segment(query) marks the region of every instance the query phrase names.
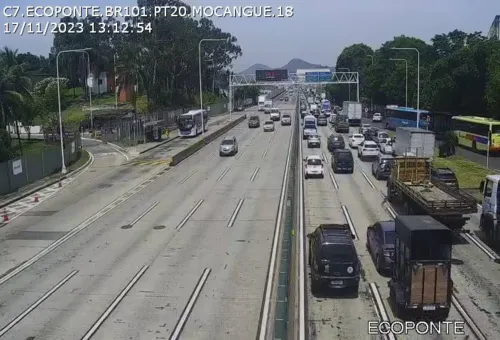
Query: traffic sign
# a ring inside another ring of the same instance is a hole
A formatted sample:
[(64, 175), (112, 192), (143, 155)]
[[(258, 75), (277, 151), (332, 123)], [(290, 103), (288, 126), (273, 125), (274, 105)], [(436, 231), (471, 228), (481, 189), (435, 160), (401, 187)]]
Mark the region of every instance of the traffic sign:
[(324, 82), (331, 81), (333, 76), (332, 72), (306, 72), (305, 75), (305, 81), (308, 82), (312, 83), (317, 82)]

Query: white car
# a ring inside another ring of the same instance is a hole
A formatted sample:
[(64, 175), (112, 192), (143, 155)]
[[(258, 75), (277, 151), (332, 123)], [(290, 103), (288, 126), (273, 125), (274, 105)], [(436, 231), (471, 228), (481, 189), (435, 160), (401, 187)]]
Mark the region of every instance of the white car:
[(307, 179), (313, 177), (317, 177), (324, 178), (324, 170), (323, 161), (321, 157), (317, 155), (311, 155), (313, 156), (309, 156), (304, 159), (305, 163), (304, 168), (304, 175), (305, 179)]
[(358, 148), (358, 147), (365, 139), (363, 134), (353, 134), (349, 136), (349, 140), (348, 143), (351, 148)]
[(263, 131), (266, 132), (271, 132), (275, 131), (275, 126), (273, 121), (266, 121), (263, 125)]
[(393, 144), (390, 139), (385, 139), (384, 141), (380, 143), (380, 151), (385, 154), (393, 154), (394, 151)]
[(373, 141), (363, 141), (358, 147), (358, 156), (361, 160), (365, 160), (367, 158), (373, 158), (377, 157), (379, 153), (379, 149), (377, 144)]
[(380, 122), (382, 121), (382, 117), (381, 113), (374, 113), (372, 117), (372, 122)]
[(279, 109), (275, 108), (271, 108), (270, 115), (270, 119), (273, 121), (279, 121), (281, 116)]
[(321, 146), (321, 140), (319, 136), (320, 135), (314, 134), (316, 135), (309, 135), (307, 143), (307, 147), (310, 148), (317, 147), (315, 148), (320, 148)]

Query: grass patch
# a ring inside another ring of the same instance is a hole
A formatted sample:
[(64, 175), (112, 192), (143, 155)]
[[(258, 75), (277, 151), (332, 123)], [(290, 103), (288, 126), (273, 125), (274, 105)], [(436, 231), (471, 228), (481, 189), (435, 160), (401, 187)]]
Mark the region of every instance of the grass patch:
[[(46, 143), (45, 141), (41, 140), (33, 140), (29, 142), (26, 140), (22, 140), (22, 150), (24, 155), (35, 154), (40, 154), (45, 150), (53, 148), (55, 146), (59, 145), (58, 143), (56, 144)], [(19, 145), (17, 140), (13, 140), (12, 143), (12, 147), (13, 145), (15, 151), (20, 155), (21, 153), (21, 149)]]
[(459, 182), (460, 188), (471, 188), (478, 189), (481, 181), (485, 178), (486, 175), (496, 174), (496, 172), (488, 169), (481, 165), (477, 163), (471, 161), (459, 156), (450, 156), (452, 157), (443, 158), (435, 157), (432, 164), (436, 167), (447, 167), (453, 170), (457, 177)]

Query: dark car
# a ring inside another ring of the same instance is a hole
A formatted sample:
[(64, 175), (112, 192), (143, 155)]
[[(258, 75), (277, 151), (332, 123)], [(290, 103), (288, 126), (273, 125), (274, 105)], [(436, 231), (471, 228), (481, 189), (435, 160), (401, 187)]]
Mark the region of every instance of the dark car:
[(244, 111), (244, 106), (239, 106), (237, 107), (236, 107), (234, 111), (236, 112), (240, 112)]
[(367, 140), (374, 141), (375, 137), (379, 130), (380, 129), (374, 128), (373, 127), (368, 129), (363, 133), (365, 140)]
[(351, 232), (348, 224), (321, 224), (314, 232), (307, 235), (309, 242), (308, 262), (310, 266), (311, 278), (311, 292), (316, 296), (325, 289), (345, 289), (352, 290), (356, 297), (358, 294), (361, 266), (353, 240), (356, 237)]
[(372, 173), (376, 179), (380, 180), (381, 179), (387, 179), (390, 175), (393, 166), (395, 162), (395, 158), (389, 155), (379, 154), (372, 164)]
[(327, 142), (327, 147), (330, 152), (332, 152), (337, 149), (344, 149), (345, 147), (345, 142), (343, 136), (339, 134), (332, 134), (328, 137)]
[(455, 189), (459, 189), (459, 185), (458, 180), (454, 172), (454, 171), (449, 168), (432, 168), (431, 171), (431, 180), (438, 180), (442, 182)]
[(368, 227), (367, 232), (367, 248), (374, 260), (376, 269), (380, 273), (386, 273), (392, 271), (394, 256), (395, 228), (395, 221), (380, 221)]
[(326, 126), (328, 125), (328, 121), (326, 115), (322, 114), (321, 113), (317, 119), (317, 125), (320, 126)]
[(289, 101), (289, 97), (285, 97), (285, 101), (288, 102)]
[(260, 118), (257, 116), (250, 116), (249, 120), (248, 121), (248, 127), (251, 128), (256, 128), (260, 127)]
[(351, 151), (346, 149), (337, 149), (332, 153), (331, 166), (334, 173), (342, 172), (353, 173), (354, 169), (354, 160)]

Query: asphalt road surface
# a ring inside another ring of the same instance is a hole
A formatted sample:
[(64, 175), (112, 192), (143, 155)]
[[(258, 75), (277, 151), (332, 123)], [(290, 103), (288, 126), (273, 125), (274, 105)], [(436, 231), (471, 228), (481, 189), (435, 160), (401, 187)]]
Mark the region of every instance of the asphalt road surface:
[[(6, 273), (0, 280), (0, 336), (6, 339), (88, 339), (93, 335), (92, 339), (166, 339), (179, 334), (181, 339), (255, 339), (257, 330), (284, 170), (292, 127), (276, 125), (275, 133), (263, 133), (262, 128), (248, 129), (246, 121), (227, 133), (236, 135), (239, 142), (239, 153), (234, 157), (219, 158), (218, 152), (220, 138), (177, 166), (169, 169), (153, 166), (120, 165), (124, 156), (101, 145), (95, 145), (96, 161), (90, 169), (55, 197), (48, 199), (1, 230), (2, 245), (1, 270)], [(162, 171), (151, 185), (136, 187), (158, 171)], [(16, 276), (8, 277), (14, 265), (24, 268)], [(47, 252), (34, 261), (28, 259), (39, 252)], [(282, 109), (293, 109), (293, 104), (280, 104)], [(124, 201), (131, 189), (135, 194)], [(262, 123), (265, 119), (264, 113), (259, 113)]]
[[(355, 242), (363, 268), (362, 280), (360, 286), (359, 297), (355, 299), (341, 296), (322, 298), (312, 297), (309, 292), (308, 313), (309, 339), (368, 339), (368, 322), (378, 320), (374, 298), (368, 285), (373, 284), (377, 287), (389, 319), (396, 320), (389, 304), (388, 278), (381, 275), (376, 271), (373, 260), (366, 248), (366, 236), (367, 226), (377, 221), (392, 219), (391, 211), (396, 212), (385, 200), (386, 182), (376, 180), (371, 173), (371, 162), (361, 162), (357, 157), (357, 150), (353, 149), (355, 168), (354, 174), (334, 174), (335, 185), (327, 172), (324, 179), (308, 179), (305, 183), (305, 215), (307, 232), (311, 232), (321, 223), (346, 223), (349, 217), (359, 237)], [(454, 298), (460, 303), (460, 307), (453, 306), (447, 321), (468, 322), (464, 330), (471, 339), (475, 338), (474, 331), (477, 327), (487, 339), (500, 338), (500, 284), (500, 264), (496, 264), (490, 257), (467, 237), (463, 243), (454, 246), (453, 257), (462, 264), (452, 265), (452, 277), (454, 284)], [(302, 145), (304, 155), (315, 154), (324, 154), (327, 159), (325, 166), (330, 170), (330, 155), (326, 148), (326, 137), (333, 132), (328, 127), (321, 127), (319, 131), (322, 138), (322, 149), (307, 149), (306, 142)], [(397, 339), (467, 339), (464, 335), (451, 332), (439, 335), (422, 335), (414, 332), (407, 334), (397, 334)], [(478, 231), (478, 216), (474, 215), (467, 226), (473, 238), (481, 244), (481, 235)], [(461, 315), (461, 311), (465, 311), (466, 316)], [(310, 287), (310, 278), (306, 284)]]

